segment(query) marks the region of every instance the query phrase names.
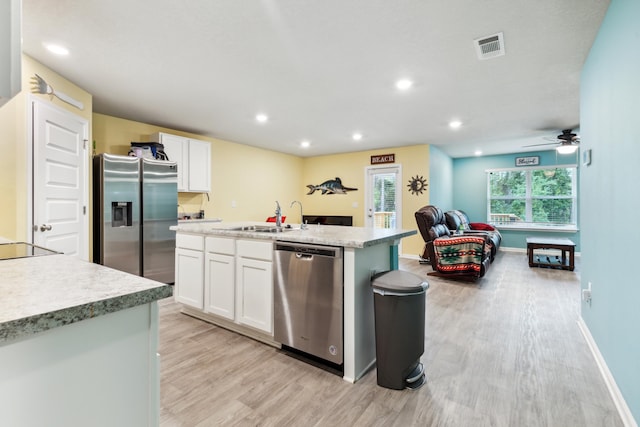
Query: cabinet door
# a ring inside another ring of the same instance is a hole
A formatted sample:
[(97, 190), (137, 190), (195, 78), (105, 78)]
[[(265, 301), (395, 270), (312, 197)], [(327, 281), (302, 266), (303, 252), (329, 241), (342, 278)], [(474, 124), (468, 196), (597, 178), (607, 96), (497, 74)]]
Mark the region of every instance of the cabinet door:
[(204, 280), (203, 268), (204, 252), (190, 249), (176, 248), (176, 268), (175, 291), (175, 299), (176, 301), (202, 310), (204, 297)]
[(215, 253), (206, 253), (205, 258), (205, 311), (224, 317), (230, 320), (234, 320), (235, 310), (235, 257), (232, 255), (227, 255)]
[(211, 188), (211, 147), (209, 142), (194, 140), (189, 140), (189, 150), (188, 155), (189, 159), (188, 180), (189, 191), (196, 192), (209, 192)]
[(160, 134), (160, 142), (163, 144), (165, 152), (170, 160), (177, 163), (178, 175), (178, 191), (188, 191), (188, 142), (189, 140), (185, 138), (168, 134)]
[(270, 334), (273, 333), (272, 321), (273, 315), (273, 293), (272, 262), (264, 261), (239, 257), (237, 266), (236, 283), (237, 290), (236, 319), (239, 323), (256, 328)]

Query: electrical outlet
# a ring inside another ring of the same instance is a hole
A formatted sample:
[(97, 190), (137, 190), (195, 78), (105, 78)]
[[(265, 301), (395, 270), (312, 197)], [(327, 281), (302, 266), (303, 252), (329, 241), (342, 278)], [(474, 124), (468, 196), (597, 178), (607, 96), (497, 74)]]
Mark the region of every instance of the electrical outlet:
[(582, 290), (582, 300), (586, 303), (590, 305), (591, 305), (592, 295), (592, 283), (588, 281), (588, 286), (587, 288)]
[(235, 200), (232, 200), (231, 202), (231, 206), (232, 208), (236, 208), (237, 206), (237, 204)]

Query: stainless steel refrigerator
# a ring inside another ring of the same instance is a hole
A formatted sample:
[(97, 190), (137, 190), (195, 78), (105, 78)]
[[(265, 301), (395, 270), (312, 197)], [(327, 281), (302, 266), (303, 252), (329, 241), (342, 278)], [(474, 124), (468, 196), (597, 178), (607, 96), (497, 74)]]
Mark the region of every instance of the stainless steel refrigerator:
[(94, 217), (93, 262), (164, 283), (175, 283), (175, 232), (168, 228), (177, 224), (177, 167), (175, 162), (106, 154), (100, 154), (93, 157), (93, 197)]

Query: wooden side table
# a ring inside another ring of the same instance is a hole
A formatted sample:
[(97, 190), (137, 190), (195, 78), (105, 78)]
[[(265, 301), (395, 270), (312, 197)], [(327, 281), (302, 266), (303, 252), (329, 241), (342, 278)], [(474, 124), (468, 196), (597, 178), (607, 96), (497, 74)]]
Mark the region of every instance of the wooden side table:
[[(529, 267), (551, 267), (574, 271), (575, 261), (575, 243), (567, 238), (526, 237)], [(555, 249), (561, 251), (561, 256), (550, 256), (534, 255), (535, 249)], [(567, 264), (567, 252), (569, 256)]]

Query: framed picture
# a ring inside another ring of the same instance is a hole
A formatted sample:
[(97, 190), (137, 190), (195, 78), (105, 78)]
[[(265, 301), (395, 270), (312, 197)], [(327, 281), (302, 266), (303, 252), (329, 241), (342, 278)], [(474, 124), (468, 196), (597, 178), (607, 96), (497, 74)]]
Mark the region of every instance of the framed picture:
[(528, 157), (516, 157), (515, 162), (515, 166), (519, 167), (526, 166), (534, 166), (539, 165), (540, 161), (540, 157), (538, 156), (530, 156)]

